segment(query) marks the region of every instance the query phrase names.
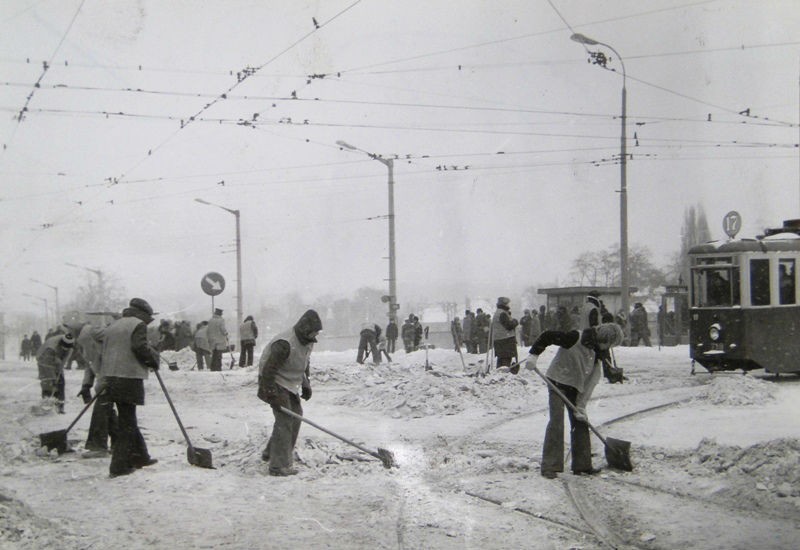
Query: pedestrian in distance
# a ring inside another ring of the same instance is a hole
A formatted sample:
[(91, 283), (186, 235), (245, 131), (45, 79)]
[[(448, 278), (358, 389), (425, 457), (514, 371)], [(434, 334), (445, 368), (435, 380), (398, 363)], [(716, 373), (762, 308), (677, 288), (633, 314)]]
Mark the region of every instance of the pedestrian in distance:
[(209, 370), (211, 365), (210, 361), (212, 356), (211, 347), (209, 342), (207, 333), (208, 329), (208, 321), (201, 321), (196, 327), (193, 339), (193, 348), (195, 352), (197, 368), (200, 371), (204, 370), (204, 366), (208, 364)]
[(357, 363), (364, 364), (365, 360), (370, 352), (372, 355), (374, 364), (379, 364), (381, 361), (381, 355), (378, 349), (378, 340), (381, 335), (381, 329), (377, 324), (368, 322), (363, 324), (359, 336), (360, 336), (357, 355)]
[(248, 315), (245, 319), (240, 327), (240, 339), (241, 349), (239, 359), (239, 367), (253, 366), (253, 355), (256, 339), (258, 336), (258, 328), (252, 316)]
[(293, 327), (276, 335), (264, 349), (259, 359), (258, 398), (270, 405), (274, 416), (273, 430), (268, 443), (262, 454), (262, 459), (269, 462), (269, 474), (275, 476), (288, 476), (297, 474), (297, 470), (293, 468), (293, 454), (302, 421), (280, 410), (285, 408), (301, 416), (304, 414), (300, 399), (309, 400), (312, 395), (310, 380), (310, 358), (316, 338), (322, 329), (321, 319), (315, 310), (307, 310)]
[(411, 353), (413, 350), (414, 335), (414, 331), (413, 314), (410, 314), (408, 318), (404, 322), (401, 331), (401, 336), (403, 341), (404, 349), (405, 353)]
[(394, 353), (396, 350), (396, 342), (398, 338), (399, 333), (398, 328), (396, 321), (392, 317), (389, 321), (385, 330), (385, 334), (387, 343), (387, 353)]
[[(545, 331), (530, 348), (526, 366), (530, 371), (535, 367), (539, 356), (549, 345), (557, 345), (559, 348), (545, 375), (577, 409), (578, 413), (569, 409), (571, 448), (571, 469), (574, 474), (594, 475), (600, 471), (592, 466), (590, 436), (586, 406), (601, 375), (601, 361), (597, 355), (621, 343), (623, 339), (622, 329), (615, 323), (606, 323), (580, 331)], [(566, 405), (558, 394), (549, 387), (549, 421), (546, 429), (541, 466), (541, 476), (552, 479), (564, 470), (564, 410)]]
[(24, 361), (29, 361), (31, 354), (31, 343), (29, 338), (27, 334), (25, 334), (23, 339), (20, 344), (20, 350), (19, 354), (21, 359)]
[(55, 399), (57, 413), (64, 414), (65, 389), (64, 372), (65, 365), (70, 359), (73, 352), (74, 340), (72, 334), (56, 334), (45, 340), (44, 344), (40, 347), (36, 357), (41, 390), (41, 399)]
[(524, 309), (522, 317), (519, 319), (520, 337), (522, 341), (522, 345), (525, 347), (529, 347), (533, 342), (530, 337), (531, 333), (531, 329), (532, 317), (530, 309)]
[(631, 334), (630, 347), (637, 347), (640, 339), (642, 339), (646, 347), (651, 347), (650, 336), (650, 331), (648, 323), (648, 315), (642, 303), (636, 302), (630, 316)]
[(472, 337), (472, 328), (474, 320), (474, 313), (468, 309), (465, 311), (462, 323), (462, 336), (466, 349), (466, 353), (474, 353), (474, 343)]
[(42, 339), (37, 330), (33, 330), (31, 337), (31, 354), (35, 357), (38, 353), (39, 349), (42, 344)]
[(457, 352), (461, 350), (462, 345), (463, 341), (463, 337), (462, 326), (460, 318), (456, 316), (451, 323), (451, 334), (453, 339), (454, 349)]
[(152, 308), (146, 300), (139, 298), (133, 298), (122, 312), (122, 317), (114, 321), (106, 328), (101, 352), (103, 383), (108, 400), (115, 405), (118, 416), (118, 435), (113, 447), (109, 470), (110, 477), (129, 475), (137, 469), (155, 464), (158, 461), (150, 456), (144, 439), (138, 426), (136, 407), (144, 405), (145, 397), (144, 381), (148, 378), (150, 370), (157, 370), (159, 366), (159, 353), (147, 340), (147, 325), (152, 322), (154, 313)]
[(216, 307), (211, 318), (208, 322), (207, 331), (207, 336), (212, 354), (209, 370), (214, 371), (222, 371), (222, 357), (225, 351), (229, 351), (228, 334), (222, 314), (223, 310)]

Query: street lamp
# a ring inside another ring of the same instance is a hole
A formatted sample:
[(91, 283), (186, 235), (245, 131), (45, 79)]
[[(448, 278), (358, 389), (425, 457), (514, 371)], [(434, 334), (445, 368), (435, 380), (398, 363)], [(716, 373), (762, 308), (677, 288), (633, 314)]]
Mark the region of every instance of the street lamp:
[(62, 320), (60, 314), (59, 299), (58, 288), (57, 286), (53, 286), (33, 278), (28, 279), (32, 282), (38, 283), (48, 287), (54, 290), (55, 294), (55, 309), (56, 321), (60, 323)]
[(627, 100), (626, 81), (626, 73), (623, 59), (619, 53), (611, 46), (588, 37), (578, 32), (569, 37), (574, 41), (586, 45), (598, 45), (607, 47), (617, 56), (622, 68), (623, 83), (622, 87), (621, 114), (620, 167), (620, 274), (621, 296), (621, 307), (626, 316), (630, 314), (629, 303), (629, 294), (628, 247), (627, 180), (626, 124), (626, 104)]
[(242, 280), (241, 257), (240, 219), (240, 211), (232, 209), (212, 203), (200, 198), (195, 198), (194, 201), (202, 204), (216, 207), (235, 215), (236, 246), (237, 276), (237, 336), (239, 332), (242, 322)]
[(44, 332), (47, 333), (48, 329), (49, 319), (48, 320), (49, 314), (49, 310), (48, 303), (47, 299), (41, 297), (23, 293), (23, 296), (30, 297), (42, 301), (44, 305), (44, 316), (45, 328)]
[(386, 166), (388, 170), (388, 208), (389, 242), (389, 298), (388, 303), (389, 310), (388, 315), (389, 319), (397, 323), (397, 311), (398, 307), (397, 302), (396, 278), (395, 235), (394, 191), (393, 164), (393, 159), (385, 159), (376, 154), (362, 150), (346, 142), (340, 140), (336, 142), (339, 146), (355, 151), (360, 151), (366, 154), (371, 158), (378, 161)]

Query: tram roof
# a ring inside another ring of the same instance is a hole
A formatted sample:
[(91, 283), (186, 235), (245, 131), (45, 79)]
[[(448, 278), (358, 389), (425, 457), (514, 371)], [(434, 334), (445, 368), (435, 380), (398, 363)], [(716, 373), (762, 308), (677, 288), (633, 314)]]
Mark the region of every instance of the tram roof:
[(800, 251), (800, 238), (783, 238), (745, 239), (729, 241), (720, 243), (716, 242), (711, 242), (693, 246), (689, 249), (688, 254), (693, 255), (728, 253), (754, 252), (789, 251)]

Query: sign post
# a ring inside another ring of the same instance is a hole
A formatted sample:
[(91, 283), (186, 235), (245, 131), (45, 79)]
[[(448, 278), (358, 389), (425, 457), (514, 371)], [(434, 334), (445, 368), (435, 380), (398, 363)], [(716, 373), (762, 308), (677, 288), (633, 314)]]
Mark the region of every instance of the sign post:
[(201, 278), (201, 288), (207, 295), (211, 296), (211, 310), (212, 316), (214, 311), (214, 296), (221, 294), (225, 288), (225, 280), (223, 276), (216, 272), (208, 272)]
[(723, 220), (723, 228), (726, 234), (730, 239), (734, 239), (736, 235), (741, 229), (742, 221), (741, 215), (736, 211), (729, 211), (725, 216)]

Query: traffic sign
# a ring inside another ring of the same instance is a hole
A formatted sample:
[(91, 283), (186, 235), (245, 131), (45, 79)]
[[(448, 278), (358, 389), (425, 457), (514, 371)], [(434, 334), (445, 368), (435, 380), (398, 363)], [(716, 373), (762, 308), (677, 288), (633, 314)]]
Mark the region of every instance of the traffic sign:
[(201, 288), (207, 295), (214, 296), (221, 294), (225, 287), (225, 280), (223, 276), (216, 272), (210, 272), (205, 274), (201, 280)]
[(732, 239), (734, 238), (741, 228), (742, 220), (741, 215), (736, 211), (729, 211), (725, 216), (723, 220), (723, 228), (727, 236)]

